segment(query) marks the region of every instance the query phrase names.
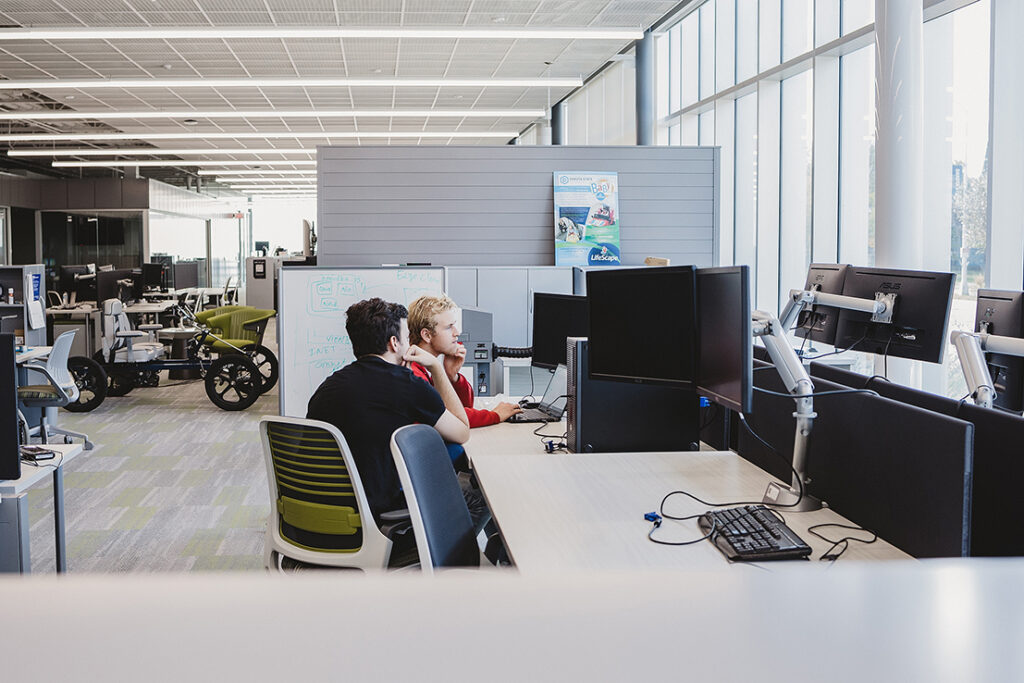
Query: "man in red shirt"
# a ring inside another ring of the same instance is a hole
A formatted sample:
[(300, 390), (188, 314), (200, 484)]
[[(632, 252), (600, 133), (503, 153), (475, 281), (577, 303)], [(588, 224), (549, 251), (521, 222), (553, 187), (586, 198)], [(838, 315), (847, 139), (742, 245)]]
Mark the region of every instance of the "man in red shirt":
[[(459, 372), (465, 361), (466, 349), (457, 340), (460, 332), (456, 323), (457, 304), (445, 295), (437, 296), (423, 296), (415, 300), (409, 307), (408, 324), (411, 344), (431, 353), (435, 356), (443, 356), (444, 369), (460, 401), (465, 408), (470, 428), (496, 424), (523, 410), (517, 404), (501, 402), (491, 410), (473, 409), (474, 397), (471, 383)], [(416, 376), (433, 385), (430, 373), (419, 363), (411, 362), (408, 366)]]

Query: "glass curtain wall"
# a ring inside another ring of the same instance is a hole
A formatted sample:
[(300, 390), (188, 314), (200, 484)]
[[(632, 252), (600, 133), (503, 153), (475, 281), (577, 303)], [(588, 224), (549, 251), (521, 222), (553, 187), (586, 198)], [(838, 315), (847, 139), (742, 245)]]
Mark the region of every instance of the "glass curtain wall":
[[(874, 1), (867, 0), (704, 0), (662, 31), (657, 43), (659, 138), (661, 144), (714, 144), (721, 147), (720, 243), (722, 264), (742, 263), (751, 265), (756, 307), (777, 312), (788, 290), (801, 285), (811, 261), (837, 261), (861, 265), (874, 265), (875, 97)], [(977, 0), (924, 22), (925, 171), (925, 268), (957, 273), (957, 296), (950, 325), (971, 328), (976, 290), (986, 285), (986, 247), (990, 238), (987, 209), (990, 0)], [(959, 370), (951, 347), (942, 373), (951, 380), (939, 382), (922, 373), (926, 389), (956, 394)], [(866, 358), (854, 364), (870, 370)]]

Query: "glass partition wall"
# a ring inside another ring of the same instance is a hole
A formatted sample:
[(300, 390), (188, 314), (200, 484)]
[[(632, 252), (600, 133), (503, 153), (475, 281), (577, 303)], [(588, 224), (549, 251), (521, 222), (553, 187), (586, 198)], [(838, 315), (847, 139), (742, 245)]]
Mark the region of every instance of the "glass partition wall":
[(57, 282), (60, 265), (93, 264), (97, 266), (111, 265), (115, 268), (139, 268), (144, 259), (143, 238), (144, 215), (141, 210), (122, 211), (40, 211), (43, 262), (46, 268), (47, 288), (51, 290), (59, 289)]

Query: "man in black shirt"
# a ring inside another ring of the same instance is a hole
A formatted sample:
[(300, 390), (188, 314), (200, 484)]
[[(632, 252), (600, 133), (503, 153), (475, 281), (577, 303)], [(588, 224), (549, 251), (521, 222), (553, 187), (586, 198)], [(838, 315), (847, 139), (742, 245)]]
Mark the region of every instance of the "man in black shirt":
[[(306, 417), (331, 423), (339, 428), (351, 449), (374, 518), (379, 523), (381, 513), (407, 507), (390, 449), (391, 434), (400, 427), (416, 423), (432, 425), (446, 441), (463, 444), (470, 436), (468, 418), (443, 366), (443, 359), (410, 344), (407, 322), (408, 312), (404, 306), (374, 298), (351, 305), (347, 311), (346, 326), (357, 360), (332, 374), (315, 391), (308, 404)], [(465, 491), (471, 515), (481, 528), (490, 516), (478, 493)], [(431, 373), (434, 385), (427, 384), (402, 365), (403, 361), (420, 363)]]

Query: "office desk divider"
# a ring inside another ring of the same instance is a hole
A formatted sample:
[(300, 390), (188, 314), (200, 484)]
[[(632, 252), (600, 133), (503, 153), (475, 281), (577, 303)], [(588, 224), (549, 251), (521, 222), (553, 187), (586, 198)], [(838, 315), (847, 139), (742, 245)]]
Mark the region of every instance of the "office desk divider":
[[(833, 510), (881, 536), (914, 557), (957, 557), (969, 554), (974, 428), (969, 422), (862, 392), (817, 397), (815, 407), (818, 414), (810, 440), (808, 493), (826, 501)], [(793, 445), (792, 398), (754, 392), (754, 411), (748, 419), (752, 428), (789, 460)], [(742, 430), (738, 442), (740, 455), (785, 481), (792, 476), (783, 461)], [(778, 393), (784, 388), (775, 371), (756, 371), (767, 364), (755, 362), (754, 385)], [(815, 392), (849, 388), (819, 379), (815, 381)]]
[(354, 359), (351, 344), (345, 328), (345, 312), (349, 306), (362, 300), (376, 297), (407, 306), (422, 294), (442, 294), (446, 288), (446, 272), (444, 267), (373, 267), (357, 268), (299, 266), (281, 269), (278, 281), (279, 318), (277, 327), (280, 368), (280, 414), (293, 417), (305, 417), (308, 400), (322, 380)]
[(1018, 499), (1019, 482), (1024, 481), (1024, 460), (1019, 452), (1024, 441), (1024, 418), (998, 409), (989, 409), (877, 378), (870, 379), (863, 375), (812, 363), (810, 374), (849, 386), (866, 386), (884, 397), (970, 422), (974, 425), (974, 458), (971, 521), (971, 556), (1024, 556), (1024, 537), (1022, 533)]

